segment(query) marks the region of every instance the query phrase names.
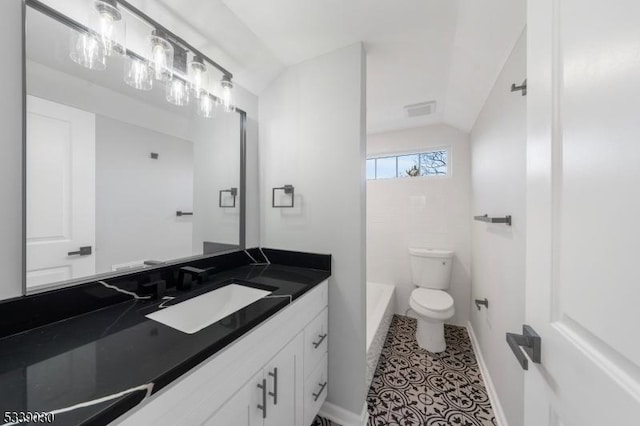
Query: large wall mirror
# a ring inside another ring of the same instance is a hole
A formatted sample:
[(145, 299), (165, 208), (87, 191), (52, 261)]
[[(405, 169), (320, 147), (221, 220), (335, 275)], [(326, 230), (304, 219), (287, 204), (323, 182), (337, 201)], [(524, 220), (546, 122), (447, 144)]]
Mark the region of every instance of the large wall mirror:
[[(97, 2), (80, 0), (50, 1), (46, 4), (27, 0), (25, 29), (26, 67), (26, 147), (25, 151), (26, 249), (25, 292), (30, 293), (129, 272), (140, 268), (244, 247), (243, 166), (245, 113), (230, 105), (225, 92), (225, 74), (209, 64), (166, 31), (150, 24), (120, 4), (114, 12), (109, 1)], [(112, 39), (103, 40), (105, 31)]]

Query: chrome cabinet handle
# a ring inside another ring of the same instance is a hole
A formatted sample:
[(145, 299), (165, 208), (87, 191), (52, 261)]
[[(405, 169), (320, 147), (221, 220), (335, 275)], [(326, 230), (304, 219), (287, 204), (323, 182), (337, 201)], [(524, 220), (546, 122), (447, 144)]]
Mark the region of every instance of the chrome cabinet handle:
[(273, 392), (269, 392), (269, 396), (272, 396), (274, 405), (277, 405), (278, 385), (278, 369), (277, 367), (273, 369), (273, 372), (268, 372), (269, 376), (273, 377)]
[(320, 388), (318, 392), (317, 393), (313, 393), (312, 395), (314, 398), (314, 402), (318, 400), (318, 399), (321, 395), (327, 385), (327, 381), (323, 382), (325, 383), (320, 384)]
[(266, 390), (266, 379), (263, 379), (261, 384), (258, 384), (257, 387), (262, 390), (262, 405), (258, 404), (257, 407), (258, 409), (262, 410), (262, 415), (263, 419), (266, 418), (267, 414), (267, 404), (266, 397), (267, 399)]
[(320, 337), (320, 340), (316, 342), (312, 342), (314, 347), (314, 349), (316, 349), (320, 346), (327, 336), (327, 333), (317, 336)]

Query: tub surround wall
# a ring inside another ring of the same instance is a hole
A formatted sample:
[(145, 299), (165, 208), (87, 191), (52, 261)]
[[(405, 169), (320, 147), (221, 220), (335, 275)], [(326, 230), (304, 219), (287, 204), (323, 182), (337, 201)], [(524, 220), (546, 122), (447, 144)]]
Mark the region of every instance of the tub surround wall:
[(454, 298), (455, 316), (447, 323), (465, 325), (469, 318), (470, 294), (470, 224), (471, 213), (470, 204), (471, 185), (470, 177), (469, 136), (464, 132), (443, 123), (419, 128), (367, 135), (367, 157), (390, 154), (418, 152), (440, 147), (451, 147), (451, 176), (446, 178), (436, 177), (423, 177), (371, 180), (367, 181), (367, 281), (392, 284), (396, 286), (396, 302), (395, 313), (404, 315), (409, 306), (409, 297), (415, 287), (412, 283), (408, 247), (423, 247), (449, 249), (455, 252), (453, 262), (450, 288), (447, 290)]
[[(365, 145), (365, 59), (362, 45), (358, 43), (288, 68), (260, 94), (260, 104), (261, 244), (295, 250), (331, 253), (334, 262), (329, 294), (329, 379), (328, 406), (336, 408), (333, 412), (357, 419), (366, 414), (365, 399), (366, 395), (365, 382), (365, 193), (364, 189)], [(290, 184), (295, 187), (295, 208), (272, 208), (272, 188)], [(348, 419), (341, 419), (340, 424), (348, 424)], [(328, 415), (325, 407), (321, 413)]]
[(505, 341), (505, 332), (519, 332), (524, 321), (525, 301), (525, 244), (526, 98), (519, 93), (510, 93), (509, 88), (512, 83), (519, 83), (526, 78), (526, 42), (524, 32), (513, 50), (485, 104), (471, 133), (473, 215), (487, 214), (497, 216), (512, 215), (512, 226), (472, 222), (472, 299), (489, 299), (489, 309), (471, 310), (471, 324), (489, 375), (487, 383), (492, 382), (499, 401), (493, 401), (496, 415), (501, 424), (520, 425), (523, 421), (524, 374)]

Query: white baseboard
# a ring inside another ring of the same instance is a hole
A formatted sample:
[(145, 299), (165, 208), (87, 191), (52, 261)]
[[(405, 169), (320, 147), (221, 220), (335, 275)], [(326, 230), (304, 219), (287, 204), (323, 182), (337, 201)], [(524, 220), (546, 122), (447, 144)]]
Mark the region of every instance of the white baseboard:
[(494, 386), (481, 352), (477, 339), (473, 330), (472, 324), (468, 322), (466, 327), (468, 331), (474, 352), (483, 378), (498, 426), (508, 426), (504, 413)]
[(343, 426), (366, 426), (368, 422), (368, 410), (366, 401), (360, 414), (352, 412), (332, 403), (325, 401), (322, 406), (318, 414), (320, 416), (330, 420)]

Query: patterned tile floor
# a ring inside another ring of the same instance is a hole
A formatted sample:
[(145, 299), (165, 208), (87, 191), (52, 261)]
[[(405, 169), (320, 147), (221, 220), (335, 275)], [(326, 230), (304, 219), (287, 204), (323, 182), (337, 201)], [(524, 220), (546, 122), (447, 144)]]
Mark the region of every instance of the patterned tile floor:
[[(370, 426), (474, 426), (497, 425), (471, 344), (467, 331), (464, 327), (445, 325), (446, 352), (438, 353), (431, 353), (419, 347), (415, 338), (416, 320), (408, 317), (395, 315), (392, 323), (367, 397)], [(340, 426), (319, 417), (314, 420), (313, 426)]]

